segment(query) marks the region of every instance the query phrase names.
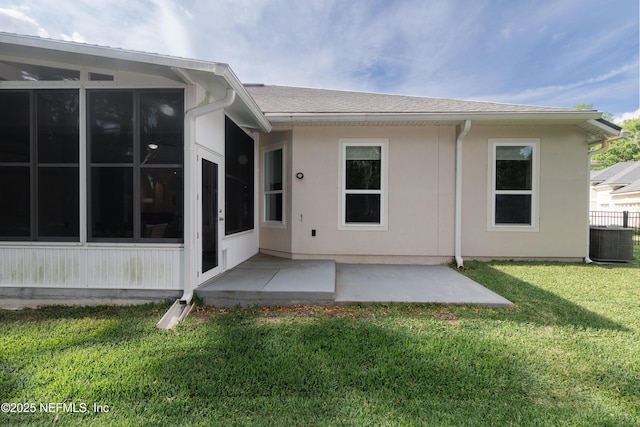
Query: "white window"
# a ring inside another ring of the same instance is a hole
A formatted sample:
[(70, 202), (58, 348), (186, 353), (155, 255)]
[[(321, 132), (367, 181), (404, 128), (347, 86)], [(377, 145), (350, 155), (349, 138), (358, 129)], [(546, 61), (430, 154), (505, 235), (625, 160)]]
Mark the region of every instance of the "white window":
[(366, 229), (385, 230), (386, 226), (387, 197), (386, 196), (388, 139), (341, 139), (341, 163), (342, 167), (341, 180), (341, 216), (340, 229)]
[(283, 225), (285, 222), (284, 208), (285, 196), (285, 173), (284, 146), (281, 146), (264, 151), (263, 155), (264, 187), (264, 219), (265, 223), (279, 224)]
[(495, 230), (538, 231), (538, 188), (539, 166), (539, 139), (490, 139), (490, 154), (491, 174), (490, 178), (491, 198), (489, 205), (490, 212), (489, 219), (489, 228)]

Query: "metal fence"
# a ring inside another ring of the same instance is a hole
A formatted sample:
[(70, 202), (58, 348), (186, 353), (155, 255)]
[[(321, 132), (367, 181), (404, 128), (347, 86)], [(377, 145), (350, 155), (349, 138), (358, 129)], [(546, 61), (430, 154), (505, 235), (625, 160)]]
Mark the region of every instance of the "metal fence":
[(615, 226), (634, 229), (634, 245), (640, 245), (640, 212), (631, 212), (625, 211), (621, 212), (605, 211), (590, 211), (590, 225), (595, 226)]

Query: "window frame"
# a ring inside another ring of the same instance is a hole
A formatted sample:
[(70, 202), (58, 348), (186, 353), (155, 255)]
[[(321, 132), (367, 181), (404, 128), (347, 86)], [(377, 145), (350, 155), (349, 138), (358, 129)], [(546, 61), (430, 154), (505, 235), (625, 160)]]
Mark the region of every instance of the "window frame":
[[(539, 232), (539, 188), (540, 166), (540, 138), (489, 138), (489, 177), (488, 184), (489, 188), (488, 195), (488, 222), (487, 226), (489, 231)], [(516, 146), (532, 146), (531, 178), (531, 189), (507, 190), (500, 190), (496, 189), (497, 157), (497, 151), (498, 147), (514, 147)], [(500, 195), (527, 195), (531, 196), (531, 224), (511, 223), (496, 223), (496, 197)]]
[[(278, 228), (286, 228), (287, 220), (285, 207), (286, 207), (287, 188), (286, 157), (286, 148), (284, 143), (263, 149), (262, 158), (263, 173), (262, 192), (262, 198), (263, 202), (262, 211), (262, 222), (264, 226)], [(282, 188), (279, 190), (268, 190), (266, 186), (267, 184), (267, 177), (268, 171), (272, 169), (267, 164), (267, 154), (281, 150), (281, 176)], [(282, 219), (280, 220), (267, 219), (267, 197), (275, 194), (282, 194), (281, 205)]]
[[(338, 230), (344, 230), (377, 231), (388, 231), (388, 174), (389, 152), (389, 138), (339, 138), (340, 153), (339, 158), (340, 165), (339, 180), (340, 187)], [(373, 147), (375, 146), (380, 147), (381, 153), (380, 180), (380, 189), (347, 189), (347, 147)], [(347, 222), (346, 217), (346, 199), (349, 194), (380, 194), (380, 220), (378, 223), (368, 222)]]
[[(116, 70), (92, 67), (80, 67), (69, 64), (29, 58), (19, 58), (0, 54), (0, 62), (10, 62), (19, 65), (52, 68), (56, 68), (67, 71), (74, 71), (79, 72), (79, 79), (75, 80), (10, 80), (0, 81), (0, 88), (7, 89), (15, 88), (38, 89), (52, 89), (71, 88), (78, 89), (82, 88), (117, 87), (120, 73)], [(99, 75), (112, 77), (112, 79), (106, 80), (98, 80), (90, 78), (92, 73), (95, 76)], [(162, 89), (162, 87), (157, 88)]]
[[(29, 107), (28, 117), (29, 141), (29, 159), (21, 162), (0, 162), (0, 168), (27, 168), (29, 177), (28, 190), (29, 206), (28, 235), (16, 236), (4, 235), (0, 236), (0, 240), (4, 242), (26, 242), (42, 244), (51, 243), (69, 243), (76, 244), (81, 241), (82, 233), (81, 198), (79, 189), (81, 185), (81, 156), (80, 152), (81, 138), (81, 104), (82, 92), (77, 88), (31, 88), (3, 89), (3, 92), (23, 93), (27, 96)], [(40, 159), (39, 154), (43, 148), (40, 144), (40, 95), (48, 93), (67, 94), (75, 95), (77, 101), (76, 110), (76, 133), (71, 134), (76, 136), (74, 161), (56, 159), (56, 161)], [(70, 171), (75, 180), (78, 190), (75, 194), (75, 200), (68, 207), (75, 211), (76, 235), (48, 235), (44, 233), (41, 219), (47, 215), (40, 209), (46, 204), (41, 197), (44, 190), (41, 189), (41, 174), (56, 169)]]
[[(142, 137), (141, 132), (141, 98), (148, 94), (168, 92), (181, 93), (183, 111), (178, 113), (184, 118), (186, 102), (186, 91), (181, 88), (137, 88), (133, 89), (121, 88), (95, 88), (87, 89), (85, 94), (86, 110), (85, 120), (86, 124), (86, 190), (86, 239), (88, 243), (133, 243), (137, 244), (184, 243), (184, 216), (185, 212), (184, 199), (184, 183), (185, 177), (184, 154), (180, 163), (146, 163), (141, 154)], [(130, 161), (105, 162), (92, 162), (91, 105), (91, 96), (96, 93), (130, 93), (132, 97), (132, 157)], [(147, 230), (143, 229), (142, 208), (143, 199), (141, 192), (141, 173), (145, 170), (177, 170), (181, 171), (182, 189), (182, 206), (180, 214), (183, 222), (181, 237), (155, 237), (143, 236)], [(99, 170), (112, 171), (118, 169), (126, 169), (131, 171), (131, 199), (132, 237), (125, 236), (111, 237), (93, 235), (93, 198), (94, 172)], [(183, 142), (182, 152), (185, 144), (183, 128), (182, 134)]]

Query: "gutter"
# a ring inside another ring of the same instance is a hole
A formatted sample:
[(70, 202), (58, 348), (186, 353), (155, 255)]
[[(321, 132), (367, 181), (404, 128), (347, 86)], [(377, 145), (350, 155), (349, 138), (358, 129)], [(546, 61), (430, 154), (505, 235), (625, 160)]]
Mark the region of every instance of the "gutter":
[[(608, 139), (607, 144), (612, 141), (617, 139), (624, 138), (628, 137), (630, 135), (620, 127), (616, 125), (605, 120), (599, 119), (592, 119), (587, 121), (588, 123), (606, 132), (606, 133), (615, 135), (615, 137)], [(593, 145), (601, 142), (591, 143), (590, 145)]]
[[(336, 122), (350, 122), (354, 121), (363, 122), (396, 121), (406, 122), (411, 121), (464, 121), (469, 119), (494, 121), (499, 120), (536, 120), (555, 121), (560, 120), (597, 122), (597, 126), (601, 128), (606, 126), (592, 119), (599, 117), (602, 113), (592, 112), (562, 111), (514, 111), (510, 112), (432, 112), (426, 113), (422, 112), (386, 113), (379, 112), (363, 113), (327, 113), (309, 112), (293, 113), (265, 112), (264, 114), (270, 123), (288, 124), (331, 121)], [(610, 134), (612, 128), (607, 128)]]
[(236, 90), (228, 88), (225, 98), (200, 106), (191, 109), (186, 112), (184, 120), (185, 126), (185, 156), (184, 160), (185, 184), (184, 205), (185, 209), (184, 222), (184, 274), (183, 278), (184, 288), (182, 297), (176, 301), (158, 323), (157, 327), (163, 329), (170, 329), (186, 317), (193, 306), (192, 302), (195, 284), (197, 280), (196, 252), (197, 248), (196, 235), (196, 215), (195, 208), (197, 200), (195, 196), (197, 178), (195, 172), (197, 168), (195, 161), (196, 152), (195, 129), (196, 118), (231, 106), (236, 98)]
[(456, 168), (455, 191), (455, 220), (454, 255), (458, 270), (464, 268), (461, 247), (462, 245), (462, 164), (462, 142), (471, 127), (471, 120), (467, 119), (456, 140)]

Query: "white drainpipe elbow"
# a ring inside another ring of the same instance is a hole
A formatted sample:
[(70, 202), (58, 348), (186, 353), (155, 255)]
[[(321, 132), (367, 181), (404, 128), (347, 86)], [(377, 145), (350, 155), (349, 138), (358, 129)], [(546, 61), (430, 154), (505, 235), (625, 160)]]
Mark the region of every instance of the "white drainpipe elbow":
[(225, 98), (188, 110), (185, 115), (185, 186), (184, 204), (185, 208), (184, 231), (184, 288), (183, 294), (180, 300), (180, 304), (189, 304), (193, 297), (196, 279), (197, 266), (195, 252), (196, 219), (195, 204), (196, 178), (195, 173), (197, 166), (195, 162), (195, 123), (197, 118), (231, 106), (235, 100), (236, 96), (235, 90), (228, 88)]
[(467, 119), (464, 124), (463, 128), (456, 139), (456, 163), (455, 196), (455, 207), (454, 254), (456, 263), (458, 269), (464, 269), (461, 246), (462, 246), (462, 143), (471, 126), (471, 120)]

